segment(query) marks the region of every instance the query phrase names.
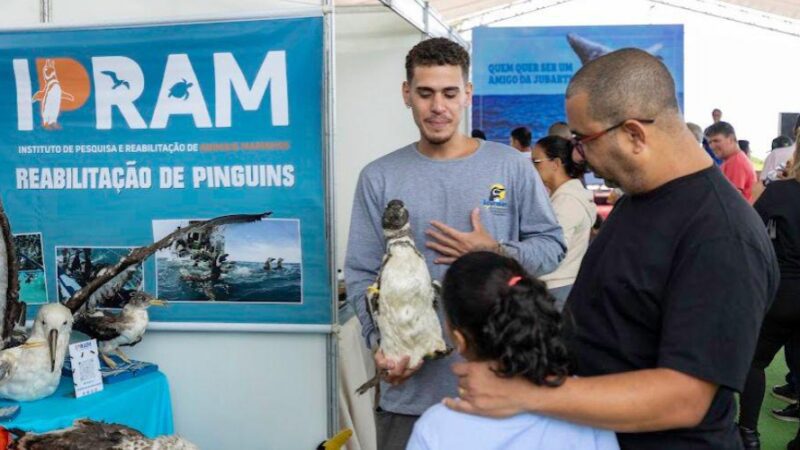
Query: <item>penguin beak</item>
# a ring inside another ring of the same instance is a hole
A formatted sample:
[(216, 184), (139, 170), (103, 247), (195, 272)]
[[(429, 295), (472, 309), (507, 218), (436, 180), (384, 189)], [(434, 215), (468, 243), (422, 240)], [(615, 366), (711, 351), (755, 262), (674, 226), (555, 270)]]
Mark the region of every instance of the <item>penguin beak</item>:
[(56, 348), (58, 340), (58, 329), (52, 329), (49, 334), (48, 339), (51, 363), (51, 372), (55, 371)]
[(167, 301), (159, 299), (152, 299), (149, 301), (150, 305), (155, 306), (163, 307), (167, 306)]

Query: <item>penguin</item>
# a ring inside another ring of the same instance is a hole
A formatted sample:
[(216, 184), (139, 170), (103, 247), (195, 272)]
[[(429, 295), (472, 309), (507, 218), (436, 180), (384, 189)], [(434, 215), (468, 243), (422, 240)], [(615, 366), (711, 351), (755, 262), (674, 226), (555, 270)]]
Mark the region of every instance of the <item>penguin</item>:
[[(397, 360), (409, 356), (408, 367), (414, 367), (424, 359), (438, 359), (449, 354), (453, 348), (448, 348), (443, 338), (442, 327), (437, 314), (439, 288), (438, 283), (432, 282), (424, 256), (416, 248), (411, 231), (408, 212), (402, 201), (394, 199), (389, 202), (383, 214), (382, 225), (386, 242), (386, 250), (376, 282), (368, 290), (367, 296), (368, 308), (380, 334), (379, 346), (388, 359)], [(379, 374), (378, 374), (355, 391), (361, 395), (379, 382)]]
[(45, 129), (56, 129), (61, 128), (57, 122), (60, 111), (61, 103), (62, 99), (70, 101), (74, 101), (74, 96), (62, 90), (55, 68), (55, 61), (51, 59), (46, 59), (42, 69), (42, 76), (45, 82), (45, 87), (33, 95), (33, 101), (39, 101), (41, 105), (40, 109), (40, 113), (42, 120), (42, 124)]

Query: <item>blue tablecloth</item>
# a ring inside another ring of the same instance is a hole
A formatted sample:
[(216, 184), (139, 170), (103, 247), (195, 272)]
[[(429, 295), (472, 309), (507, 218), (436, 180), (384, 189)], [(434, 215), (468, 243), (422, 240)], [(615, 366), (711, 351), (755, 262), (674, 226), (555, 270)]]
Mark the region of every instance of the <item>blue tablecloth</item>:
[(0, 423), (4, 428), (19, 428), (26, 431), (42, 432), (71, 426), (75, 419), (84, 418), (126, 425), (136, 429), (151, 438), (161, 435), (173, 434), (173, 420), (168, 381), (162, 372), (154, 372), (112, 384), (106, 384), (103, 391), (78, 399), (74, 398), (74, 390), (71, 378), (62, 377), (61, 383), (55, 393), (49, 397), (34, 402), (21, 402), (21, 413), (13, 420)]

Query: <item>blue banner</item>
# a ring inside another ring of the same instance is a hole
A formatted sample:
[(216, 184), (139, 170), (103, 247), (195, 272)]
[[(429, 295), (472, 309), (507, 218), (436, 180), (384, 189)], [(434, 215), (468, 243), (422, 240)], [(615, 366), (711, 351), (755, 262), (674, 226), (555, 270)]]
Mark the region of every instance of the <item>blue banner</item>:
[(571, 77), (586, 62), (617, 49), (629, 47), (642, 48), (663, 61), (675, 79), (679, 104), (683, 109), (683, 25), (642, 25), (636, 26), (510, 27), (481, 27), (473, 30), (473, 128), (484, 130), (488, 139), (508, 143), (512, 129), (527, 125), (532, 131), (535, 140), (544, 137), (550, 125), (559, 121), (565, 121), (564, 93)]
[(147, 259), (144, 264), (128, 272), (120, 293), (101, 300), (100, 307), (120, 307), (134, 290), (143, 289), (171, 302), (167, 308), (150, 308), (153, 320), (314, 324), (331, 324), (331, 296), (325, 212), (325, 178), (323, 166), (323, 22), (320, 17), (302, 18), (73, 30), (0, 33), (0, 134), (0, 185), (21, 261), (21, 299), (31, 304), (64, 300), (135, 247), (146, 245), (194, 221), (227, 214), (272, 211), (270, 218), (249, 224), (228, 225), (207, 233), (193, 233)]

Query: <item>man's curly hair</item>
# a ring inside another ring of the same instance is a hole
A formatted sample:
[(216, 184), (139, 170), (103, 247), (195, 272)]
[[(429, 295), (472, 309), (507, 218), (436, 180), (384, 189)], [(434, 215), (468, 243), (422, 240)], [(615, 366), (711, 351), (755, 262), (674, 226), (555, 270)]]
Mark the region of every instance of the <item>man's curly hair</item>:
[(432, 38), (421, 42), (414, 46), (407, 54), (405, 64), (407, 80), (408, 82), (412, 81), (414, 68), (420, 66), (442, 66), (447, 65), (460, 66), (465, 81), (468, 80), (469, 73), (470, 57), (468, 53), (461, 45), (446, 38)]

